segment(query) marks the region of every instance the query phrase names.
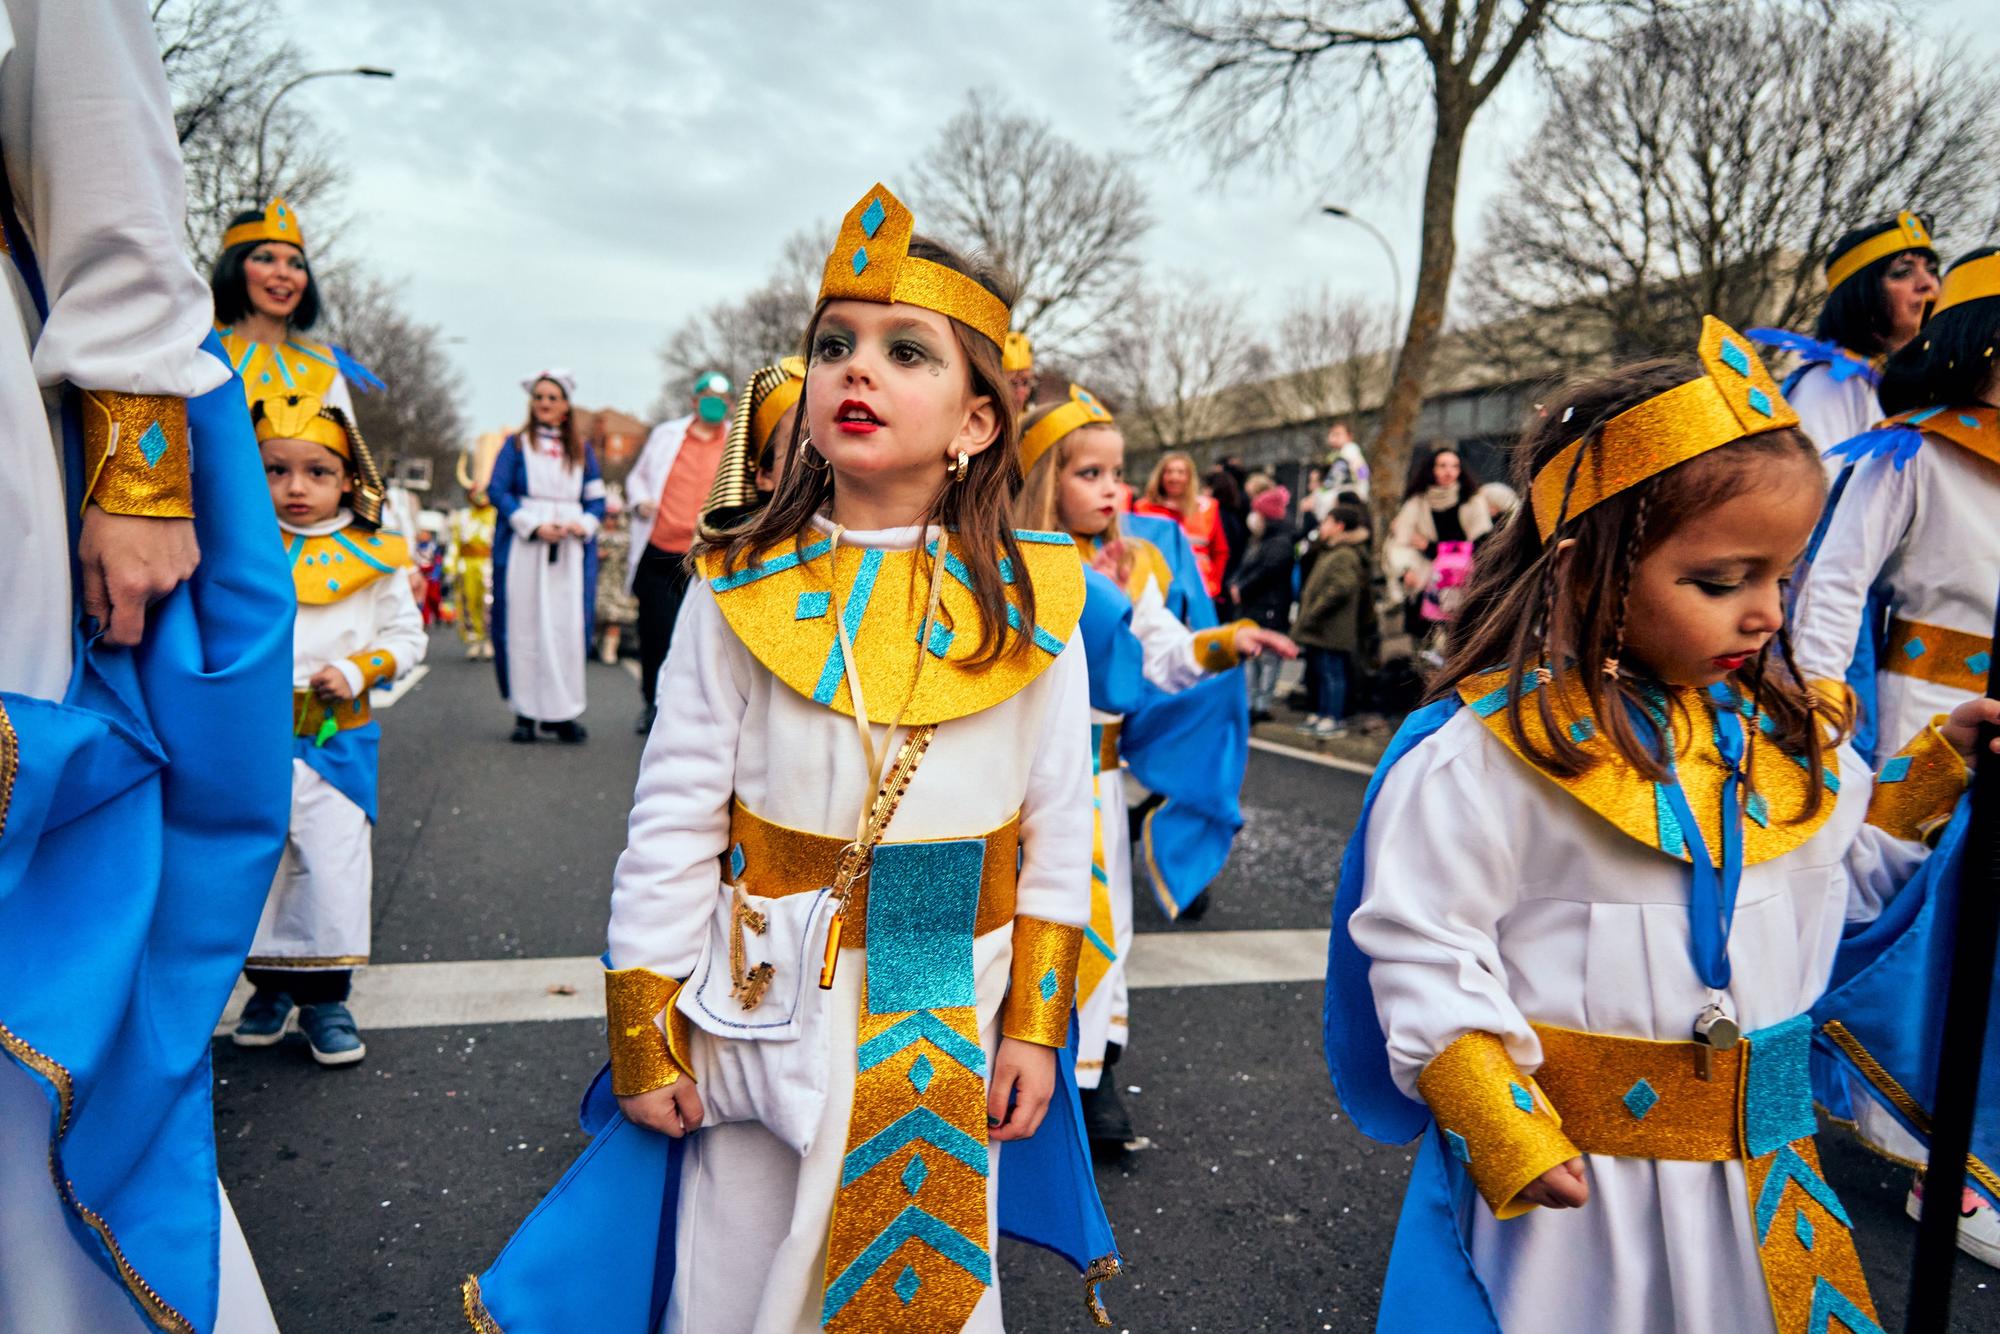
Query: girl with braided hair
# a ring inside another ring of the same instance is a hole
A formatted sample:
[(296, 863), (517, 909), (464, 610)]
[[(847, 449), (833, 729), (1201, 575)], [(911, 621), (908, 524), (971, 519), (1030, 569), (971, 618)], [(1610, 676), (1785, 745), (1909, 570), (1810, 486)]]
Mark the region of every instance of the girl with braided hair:
[(1481, 558), (1427, 705), (1406, 722), (1378, 771), (1347, 853), (1336, 903), (1326, 1013), (1329, 1058), (1343, 1106), (1367, 1134), (1395, 1143), (1426, 1135), (1391, 1259), (1380, 1329), (1671, 1331), (1698, 1328), (1803, 1332), (1817, 1312), (1857, 1331), (1878, 1329), (1843, 1209), (1819, 1171), (1807, 1074), (1811, 1004), (1824, 988), (1845, 922), (1873, 918), (1926, 857), (1918, 828), (1961, 793), (1980, 707), (1924, 731), (1879, 783), (1842, 742), (1845, 702), (1816, 694), (1799, 675), (1784, 631), (1785, 582), (1813, 532), (1826, 487), (1816, 451), (1741, 334), (1707, 319), (1697, 358), (1637, 364), (1570, 388), (1531, 426), (1514, 454), (1524, 503)]

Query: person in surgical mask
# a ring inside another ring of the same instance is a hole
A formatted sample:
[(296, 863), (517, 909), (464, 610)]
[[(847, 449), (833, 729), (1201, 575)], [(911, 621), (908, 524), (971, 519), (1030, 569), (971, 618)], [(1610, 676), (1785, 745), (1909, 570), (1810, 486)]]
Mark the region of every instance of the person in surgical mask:
[(709, 494), (728, 437), (727, 420), (733, 406), (734, 388), (726, 374), (710, 369), (694, 380), (690, 414), (656, 426), (626, 481), (626, 495), (632, 501), (630, 525), (632, 589), (639, 603), (640, 685), (644, 702), (635, 731), (649, 732), (655, 712), (655, 686), (689, 582), (684, 559), (695, 538), (701, 509)]

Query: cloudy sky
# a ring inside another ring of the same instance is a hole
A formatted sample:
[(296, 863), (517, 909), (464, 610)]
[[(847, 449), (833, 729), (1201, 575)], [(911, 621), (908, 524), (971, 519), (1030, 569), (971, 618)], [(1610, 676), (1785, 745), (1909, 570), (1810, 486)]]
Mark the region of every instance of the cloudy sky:
[[(1156, 273), (1198, 271), (1242, 293), (1253, 313), (1274, 318), (1294, 292), (1317, 285), (1387, 299), (1389, 262), (1366, 232), (1317, 214), (1319, 202), (1344, 202), (1388, 232), (1398, 251), (1406, 290), (1413, 281), (1425, 138), (1384, 124), (1365, 131), (1389, 141), (1386, 169), (1360, 173), (1330, 154), (1318, 173), (1212, 175), (1200, 156), (1165, 146), (1151, 114), (1162, 77), (1128, 41), (1111, 0), (845, 0), (837, 5), (788, 0), (693, 5), (655, 0), (435, 0), (345, 0), (338, 4), (283, 0), (282, 18), (313, 68), (368, 64), (395, 68), (395, 80), (320, 80), (291, 94), (297, 106), (321, 118), (351, 177), (338, 207), (349, 219), (340, 247), (400, 284), (414, 317), (444, 326), (481, 430), (520, 419), (519, 379), (544, 365), (572, 367), (582, 402), (645, 413), (662, 387), (657, 348), (681, 319), (761, 283), (788, 234), (817, 219), (834, 220), (877, 178), (895, 187), (971, 88), (997, 91), (1086, 147), (1134, 152), (1157, 219), (1143, 256)], [(1523, 70), (1476, 126), (1461, 195), (1461, 255), (1476, 245), (1479, 215), (1536, 112), (1532, 81)], [(2000, 54), (1987, 0), (1947, 0), (1930, 8), (1930, 25), (1973, 28), (1972, 49)]]

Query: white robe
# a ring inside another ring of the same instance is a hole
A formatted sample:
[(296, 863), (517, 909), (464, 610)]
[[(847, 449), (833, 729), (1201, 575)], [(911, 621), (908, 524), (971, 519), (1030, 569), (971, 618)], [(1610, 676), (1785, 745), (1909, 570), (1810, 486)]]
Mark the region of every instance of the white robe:
[[(1835, 381), (1828, 366), (1821, 364), (1809, 367), (1784, 397), (1800, 416), (1800, 427), (1822, 454), (1879, 423), (1883, 415), (1876, 388), (1859, 373), (1841, 381)], [(1840, 458), (1825, 458), (1830, 478), (1837, 477), (1847, 462)]]
[[(0, 12), (0, 142), (18, 217), (36, 253), (50, 306), (43, 323), (13, 259), (0, 258), (0, 690), (61, 698), (71, 672), (69, 542), (56, 412), (59, 387), (194, 397), (225, 382), (228, 369), (199, 347), (213, 320), (209, 293), (185, 255), (183, 170), (155, 37), (145, 7), (107, 0), (5, 0)], [(121, 1334), (149, 1329), (115, 1278), (86, 1258), (48, 1175), (50, 1116), (43, 1088), (10, 1061), (0, 1060), (0, 1310), (0, 1329), (70, 1334)], [(225, 1198), (222, 1217), (220, 1334), (276, 1331), (254, 1266)]]
[[(694, 417), (688, 415), (666, 421), (654, 427), (624, 481), (624, 493), (628, 516), (628, 530), (631, 555), (625, 573), (624, 590), (628, 595), (633, 592), (639, 560), (649, 545), (652, 528), (657, 516), (656, 508), (666, 479), (673, 467)], [(642, 515), (634, 507), (642, 503), (652, 508)]]
[[(1134, 890), (1130, 832), (1123, 766), (1100, 775), (1097, 816), (1100, 821), (1114, 935), (1112, 944), (1117, 956), (1095, 990), (1079, 1006), (1076, 1075), (1079, 1088), (1092, 1089), (1101, 1085), (1108, 1044), (1126, 1045), (1129, 1035), (1129, 956), (1134, 940)], [(1158, 581), (1149, 574), (1135, 602), (1130, 625), (1143, 650), (1143, 674), (1149, 682), (1169, 692), (1184, 690), (1207, 674), (1195, 659), (1193, 633), (1167, 609)], [(1092, 709), (1092, 723), (1118, 722), (1122, 716)]]
[[(1690, 962), (1687, 867), (1624, 834), (1524, 763), (1469, 709), (1462, 709), (1393, 767), (1382, 783), (1368, 829), (1366, 885), (1349, 931), (1371, 960), (1370, 980), (1394, 1079), (1414, 1099), (1420, 1072), (1457, 1037), (1474, 1030), (1497, 1034), (1521, 1069), (1533, 1074), (1543, 1054), (1529, 1021), (1598, 1033), (1683, 1042), (1710, 995)], [(1504, 1329), (1639, 1334), (1711, 1330), (1748, 1334), (1773, 1330), (1741, 1163), (1662, 1161), (1588, 1154), (1591, 1202), (1579, 1210), (1538, 1209), (1502, 1224), (1476, 1196), (1469, 1209), (1470, 1251)], [(1820, 831), (1792, 853), (1744, 869), (1729, 950), (1733, 978), (1722, 1002), (1746, 1033), (1799, 1015), (1823, 992), (1845, 922), (1872, 920), (1921, 860), (1923, 850), (1863, 823), (1873, 782), (1857, 755), (1842, 750), (1838, 801)]]
[[(558, 442), (524, 436), (518, 444), (523, 456), (527, 494), (509, 519), (514, 536), (504, 592), (507, 599), (506, 646), (510, 703), (516, 713), (543, 723), (576, 720), (585, 710), (584, 582), (587, 536), (596, 534), (598, 519), (583, 508), (586, 489), (582, 465), (567, 462)], [(566, 537), (555, 546), (556, 559), (549, 559), (550, 546), (532, 537), (540, 525), (573, 523), (586, 529), (586, 538)], [(602, 495), (602, 481), (589, 483)]]
[[(292, 808), (285, 850), (264, 907), (248, 961), (250, 966), (287, 968), (355, 966), (366, 961), (371, 936), (372, 832), (365, 812), (301, 759), (294, 758)], [(403, 570), (380, 577), (351, 596), (326, 605), (300, 604), (294, 631), (294, 690), (307, 689), (311, 678), (326, 665), (336, 666), (356, 695), (363, 690), (363, 675), (348, 658), (365, 650), (385, 649), (394, 655), (398, 680), (423, 659), (429, 642)], [(280, 522), (286, 533), (315, 537), (347, 527), (345, 510), (339, 519), (306, 529)]]
[[(646, 744), (624, 853), (616, 869), (608, 937), (612, 968), (646, 967), (666, 977), (685, 978), (694, 969), (717, 901), (732, 793), (765, 820), (846, 839), (873, 793), (853, 720), (797, 694), (762, 666), (730, 628), (705, 583), (690, 589), (661, 678), (660, 712)], [(855, 1074), (855, 1031), (863, 969), (850, 957), (827, 995), (834, 1061), (825, 1112), (812, 1151), (803, 1159), (755, 1122), (710, 1127), (691, 1139), (682, 1176), (675, 1289), (663, 1328), (670, 1334), (818, 1334), (828, 1228), (845, 1148)], [(1081, 927), (1088, 921), (1089, 808), (1088, 679), (1079, 639), (1075, 638), (1036, 680), (999, 705), (941, 725), (893, 820), (890, 841), (936, 839), (995, 829), (1021, 813), (1017, 914)], [(996, 1049), (1012, 954), (1012, 931), (992, 930), (973, 943), (978, 1023), (989, 1059)], [(919, 535), (914, 529), (844, 533), (843, 546), (908, 549)], [(968, 1334), (997, 1334), (1001, 1329), (998, 1277), (965, 1327)], [(989, 1248), (997, 1242), (998, 1145), (989, 1156)]]

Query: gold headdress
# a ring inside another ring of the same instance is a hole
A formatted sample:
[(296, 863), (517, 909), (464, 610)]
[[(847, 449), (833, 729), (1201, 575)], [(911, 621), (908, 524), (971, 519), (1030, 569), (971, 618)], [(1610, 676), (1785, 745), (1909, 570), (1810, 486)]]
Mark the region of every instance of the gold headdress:
[(1114, 417), (1093, 395), (1075, 384), (1070, 384), (1068, 399), (1054, 407), (1034, 422), (1023, 434), (1020, 449), (1020, 467), (1024, 476), (1031, 471), (1042, 456), (1061, 439), (1082, 426), (1094, 423), (1111, 425)]
[(1002, 347), (1002, 369), (1007, 372), (1028, 371), (1034, 369), (1033, 344), (1028, 336), (1017, 331), (1010, 331), (1006, 334)]
[(990, 339), (998, 347), (1006, 341), (1010, 314), (1007, 305), (973, 278), (937, 263), (907, 254), (914, 231), (914, 215), (884, 186), (878, 183), (848, 211), (824, 268), (819, 300), (843, 299), (916, 305), (956, 319)]
[(1898, 214), (1894, 224), (1873, 235), (1829, 261), (1826, 270), (1827, 289), (1830, 293), (1875, 261), (1912, 249), (1930, 249), (1933, 243), (1930, 233), (1921, 217), (1906, 209)]
[(224, 233), (223, 244), (225, 250), (244, 243), (275, 241), (291, 243), (304, 251), (304, 240), (298, 220), (282, 198), (272, 197), (261, 218), (232, 226)]
[[(1704, 316), (1698, 354), (1704, 374), (1631, 407), (1607, 422), (1595, 436), (1586, 436), (1560, 451), (1534, 475), (1531, 504), (1544, 543), (1552, 537), (1560, 520), (1571, 519), (1628, 488), (1680, 464), (1746, 436), (1798, 425), (1799, 420), (1746, 338), (1714, 316)], [(1564, 492), (1574, 465), (1575, 481), (1564, 510)]]
[(1944, 276), (1939, 294), (1930, 313), (1932, 317), (1954, 306), (1982, 298), (2000, 296), (2000, 253), (1962, 261), (1951, 268)]
[(342, 409), (323, 405), (320, 399), (310, 394), (275, 393), (252, 401), (251, 414), (257, 440), (285, 439), (300, 440), (323, 446), (349, 463), (356, 477), (349, 505), (357, 519), (372, 527), (379, 526), (384, 489), (380, 471), (357, 426)]
[(698, 526), (702, 537), (713, 541), (762, 503), (755, 481), (764, 447), (785, 412), (801, 401), (807, 364), (795, 355), (753, 372), (737, 402), (725, 445), (708, 498), (703, 505)]

